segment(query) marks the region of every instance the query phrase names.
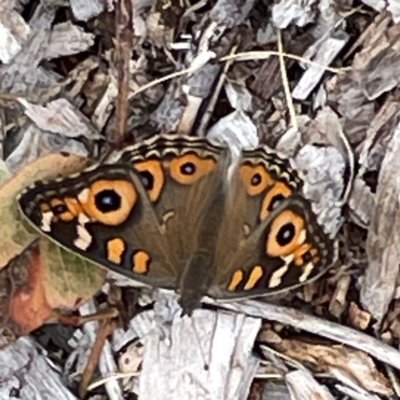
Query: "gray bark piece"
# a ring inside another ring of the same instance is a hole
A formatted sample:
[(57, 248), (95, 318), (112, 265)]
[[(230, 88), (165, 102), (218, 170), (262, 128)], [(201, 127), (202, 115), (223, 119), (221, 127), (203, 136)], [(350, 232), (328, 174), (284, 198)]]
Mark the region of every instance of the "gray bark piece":
[(325, 72), (324, 67), (329, 66), (331, 63), (346, 44), (349, 36), (342, 31), (340, 37), (330, 37), (325, 41), (318, 51), (313, 61), (319, 64), (318, 65), (314, 64), (309, 67), (297, 84), (292, 93), (293, 98), (304, 101), (319, 83)]
[(9, 64), (5, 65), (0, 68), (0, 90), (6, 92), (16, 94), (29, 96), (35, 100), (41, 96), (51, 86), (56, 82), (55, 74), (50, 73), (42, 68), (38, 67), (46, 52), (50, 36), (50, 26), (55, 14), (55, 9), (49, 8), (43, 11), (32, 24), (32, 32), (29, 37)]
[(400, 253), (400, 206), (399, 202), (400, 184), (400, 177), (398, 173), (400, 166), (400, 125), (398, 125), (388, 146), (388, 150), (382, 163), (376, 197), (376, 204), (369, 231), (367, 242), (368, 266), (365, 273), (365, 277), (360, 295), (361, 304), (367, 310), (380, 322), (387, 311), (394, 294), (399, 267)]
[[(13, 399), (26, 400), (45, 400), (49, 399), (66, 400), (77, 400), (65, 387), (58, 373), (51, 368), (46, 358), (39, 352), (37, 347), (32, 340), (26, 337), (22, 337), (17, 341), (6, 348), (0, 351), (0, 400), (9, 400)], [(18, 393), (14, 397), (11, 393)]]
[(396, 23), (400, 22), (400, 1), (398, 0), (388, 0), (388, 3), (387, 10), (392, 14), (393, 20)]
[[(140, 377), (140, 390), (139, 399), (165, 400), (170, 399), (238, 400), (247, 398), (250, 386), (258, 366), (258, 361), (251, 353), (254, 342), (261, 325), (261, 320), (234, 313), (216, 312), (204, 310), (196, 310), (191, 318), (186, 317), (181, 318), (179, 313), (175, 314), (170, 330), (170, 335), (160, 339), (159, 331), (154, 329), (145, 337), (145, 347), (142, 373)], [(209, 369), (204, 369), (206, 363)]]
[(207, 299), (207, 303), (212, 304), (218, 304), (227, 309), (265, 319), (271, 320), (330, 339), (342, 344), (344, 344), (365, 352), (379, 360), (390, 365), (400, 371), (400, 352), (393, 347), (375, 338), (364, 333), (348, 327), (304, 313), (293, 308), (272, 304), (259, 302), (252, 300), (245, 300), (233, 303), (222, 303), (211, 299)]
[(286, 375), (286, 381), (291, 397), (297, 400), (334, 400), (334, 398), (327, 388), (327, 387), (319, 384), (314, 378), (311, 373), (305, 370), (297, 370), (291, 372)]
[(254, 5), (254, 0), (219, 0), (211, 11), (210, 16), (211, 20), (228, 28), (239, 25), (239, 24), (243, 23), (248, 14), (252, 9)]
[(70, 4), (74, 15), (77, 20), (86, 21), (98, 15), (105, 10), (106, 2), (105, 0), (89, 0), (91, 1), (83, 0), (70, 0)]
[(302, 27), (314, 21), (315, 17), (315, 12), (314, 10), (316, 2), (315, 0), (302, 1), (296, 0), (283, 0), (273, 5), (272, 12), (272, 18), (275, 26), (281, 29), (285, 29), (292, 23), (297, 26)]
[[(221, 70), (221, 65), (217, 63), (207, 64), (211, 59), (210, 52), (223, 47), (225, 29), (238, 26), (246, 19), (254, 4), (254, 0), (218, 0), (210, 12), (209, 16), (205, 15), (203, 27), (198, 34), (199, 42), (193, 43), (193, 50), (187, 53), (185, 65), (193, 72), (188, 76), (184, 76), (171, 82), (166, 94), (157, 109), (150, 115), (150, 119), (159, 131), (174, 131), (179, 129), (181, 133), (189, 133), (200, 107), (211, 94), (211, 90)], [(180, 99), (183, 93), (186, 97), (186, 104)], [(200, 66), (196, 64), (201, 61), (205, 63)], [(186, 87), (184, 93), (182, 87)]]

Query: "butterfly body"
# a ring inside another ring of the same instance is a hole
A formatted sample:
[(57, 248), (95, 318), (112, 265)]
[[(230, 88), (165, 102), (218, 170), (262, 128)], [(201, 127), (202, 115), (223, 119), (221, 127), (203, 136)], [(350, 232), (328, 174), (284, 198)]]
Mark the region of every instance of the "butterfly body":
[(184, 313), (189, 314), (200, 305), (201, 298), (205, 295), (223, 299), (256, 296), (276, 293), (302, 284), (321, 275), (332, 263), (334, 256), (334, 243), (318, 223), (309, 203), (302, 194), (303, 181), (291, 166), (289, 161), (266, 147), (243, 151), (240, 159), (233, 161), (229, 149), (207, 139), (174, 135), (160, 135), (126, 149), (114, 164), (103, 164), (83, 171), (77, 175), (50, 182), (38, 182), (21, 194), (19, 202), (22, 211), (33, 224), (58, 244), (101, 265), (151, 286), (177, 290)]

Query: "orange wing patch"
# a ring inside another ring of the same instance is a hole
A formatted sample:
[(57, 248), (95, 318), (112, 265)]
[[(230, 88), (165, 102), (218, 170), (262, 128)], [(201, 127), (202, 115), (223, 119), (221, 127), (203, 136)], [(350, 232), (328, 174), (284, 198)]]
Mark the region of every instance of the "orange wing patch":
[[(46, 202), (42, 202), (39, 206), (41, 217), (40, 227), (43, 232), (51, 232), (52, 229), (51, 224), (60, 221), (69, 222), (75, 219), (84, 219), (86, 222), (91, 221), (97, 221), (104, 224), (114, 226), (123, 223), (129, 216), (137, 201), (137, 193), (133, 185), (130, 181), (120, 179), (118, 180), (100, 180), (96, 181), (90, 186), (84, 189), (75, 197), (68, 196), (63, 198), (58, 197), (54, 197)], [(86, 232), (78, 232), (77, 247), (83, 249), (88, 246), (89, 234)], [(85, 229), (82, 223), (78, 222), (81, 226), (81, 230)]]
[(233, 274), (227, 288), (228, 291), (235, 291), (244, 278), (244, 274), (242, 270), (236, 270)]
[(137, 251), (132, 257), (132, 271), (136, 273), (143, 274), (145, 274), (149, 272), (149, 267), (151, 259), (151, 258), (148, 253), (147, 253), (143, 251)]
[(51, 223), (57, 222), (60, 220), (68, 222), (76, 218), (81, 210), (79, 203), (75, 198), (75, 204), (71, 198), (53, 198), (47, 203), (42, 203), (38, 206), (41, 212), (42, 221), (41, 222), (41, 229), (46, 232), (51, 232)]
[(244, 290), (249, 290), (255, 287), (264, 274), (264, 269), (259, 265), (257, 265), (252, 268), (250, 275), (244, 287)]
[(68, 209), (70, 214), (74, 216), (72, 217), (76, 217), (82, 212), (82, 208), (78, 200), (78, 199), (71, 197), (67, 197), (63, 199)]
[(320, 259), (318, 256), (318, 250), (312, 247), (312, 245), (308, 243), (305, 243), (297, 249), (294, 253), (294, 261), (297, 266), (301, 267), (310, 262), (317, 263)]
[(116, 264), (121, 264), (123, 260), (123, 255), (126, 249), (126, 245), (124, 241), (120, 238), (116, 238), (109, 240), (107, 243), (107, 259), (112, 262)]

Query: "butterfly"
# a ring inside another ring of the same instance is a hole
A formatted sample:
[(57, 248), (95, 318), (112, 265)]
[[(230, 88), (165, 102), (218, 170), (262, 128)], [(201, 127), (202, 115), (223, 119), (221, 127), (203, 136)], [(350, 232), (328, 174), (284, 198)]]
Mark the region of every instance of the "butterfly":
[(318, 222), (309, 202), (301, 193), (304, 183), (288, 159), (264, 145), (252, 150), (243, 150), (239, 158), (234, 158), (226, 146), (205, 138), (166, 134), (156, 136), (126, 148), (112, 164), (100, 164), (68, 177), (47, 182), (36, 182), (21, 193), (18, 200), (21, 211), (35, 227), (62, 247), (114, 271), (151, 286), (176, 290), (180, 296), (179, 302), (185, 314), (189, 315), (200, 306), (202, 297), (206, 295), (219, 299), (231, 299), (269, 295), (289, 290), (321, 276), (333, 264), (335, 242)]

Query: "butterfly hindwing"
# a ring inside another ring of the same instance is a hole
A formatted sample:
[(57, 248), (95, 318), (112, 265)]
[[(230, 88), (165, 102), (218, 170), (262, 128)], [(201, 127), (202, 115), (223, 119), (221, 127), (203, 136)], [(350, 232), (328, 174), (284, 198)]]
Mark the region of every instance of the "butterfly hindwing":
[(216, 274), (209, 294), (215, 297), (246, 297), (273, 294), (293, 288), (321, 275), (332, 262), (333, 256), (333, 242), (318, 223), (308, 201), (300, 194), (302, 182), (287, 160), (280, 158), (278, 164), (271, 154), (265, 147), (244, 154), (230, 181), (228, 200), (225, 209), (225, 216), (220, 228), (218, 251), (215, 264)]

